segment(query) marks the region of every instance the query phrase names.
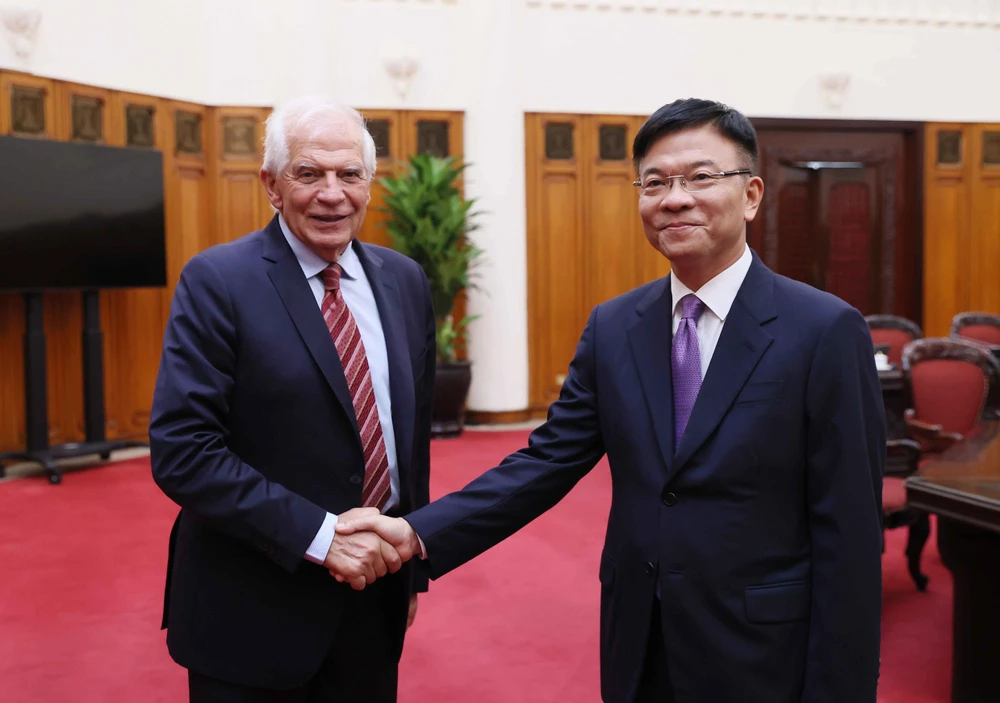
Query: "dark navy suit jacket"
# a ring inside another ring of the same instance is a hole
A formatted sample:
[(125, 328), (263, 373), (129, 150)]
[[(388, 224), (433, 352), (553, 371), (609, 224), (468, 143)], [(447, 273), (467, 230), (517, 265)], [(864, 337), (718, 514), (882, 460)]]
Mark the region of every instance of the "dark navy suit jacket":
[[(364, 459), (352, 403), (338, 355), (309, 285), (275, 218), (265, 229), (198, 254), (186, 264), (174, 295), (152, 407), (150, 437), (153, 476), (162, 490), (182, 508), (171, 535), (164, 623), (169, 650), (178, 664), (215, 678), (268, 689), (302, 685), (317, 671), (330, 646), (349, 586), (337, 583), (324, 568), (302, 558), (328, 512), (338, 514), (361, 504)], [(353, 242), (375, 296), (388, 352), (392, 415), (400, 477), (402, 514), (428, 502), (430, 418), (435, 366), (434, 320), (427, 277), (416, 263), (392, 250)], [(426, 579), (409, 568), (398, 582), (399, 648), (405, 631), (407, 589), (426, 590)]]
[(654, 281), (593, 309), (559, 397), (527, 446), (464, 488), (406, 517), (426, 544), (430, 576), (437, 578), (494, 545), (555, 504), (607, 453), (613, 480), (613, 496), (601, 565), (601, 693), (607, 702), (632, 703), (640, 677), (658, 584), (669, 670), (678, 703), (875, 703), (879, 663), (881, 584), (881, 492), (886, 440), (884, 412), (869, 331), (860, 313), (837, 298), (769, 271), (756, 255), (724, 326), (681, 444), (675, 448), (671, 371), (671, 293), (668, 278)]

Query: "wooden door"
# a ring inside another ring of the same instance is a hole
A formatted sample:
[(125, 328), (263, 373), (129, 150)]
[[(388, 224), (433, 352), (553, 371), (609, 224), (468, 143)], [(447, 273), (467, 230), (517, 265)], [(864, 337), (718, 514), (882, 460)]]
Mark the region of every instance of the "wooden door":
[(774, 271), (832, 293), (866, 314), (889, 313), (920, 320), (919, 265), (920, 239), (916, 211), (918, 199), (916, 171), (908, 165), (916, 159), (902, 129), (882, 131), (840, 131), (805, 128), (759, 129), (760, 173), (765, 182), (764, 203), (749, 231), (750, 245)]

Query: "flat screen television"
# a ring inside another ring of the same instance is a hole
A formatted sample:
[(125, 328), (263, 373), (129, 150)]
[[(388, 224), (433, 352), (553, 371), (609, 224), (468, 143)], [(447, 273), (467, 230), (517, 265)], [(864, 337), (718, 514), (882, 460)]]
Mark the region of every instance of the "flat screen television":
[(165, 286), (166, 280), (163, 165), (159, 151), (13, 137), (0, 137), (0, 290), (92, 289)]

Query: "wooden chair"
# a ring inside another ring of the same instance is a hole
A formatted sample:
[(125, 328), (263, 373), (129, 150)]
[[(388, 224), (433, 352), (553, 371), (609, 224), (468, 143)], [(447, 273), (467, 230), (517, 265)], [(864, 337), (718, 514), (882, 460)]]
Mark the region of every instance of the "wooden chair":
[(972, 339), (995, 347), (1000, 346), (1000, 316), (981, 312), (964, 312), (953, 316), (951, 331), (951, 337)]
[(1000, 366), (987, 346), (970, 340), (932, 338), (915, 340), (905, 345), (902, 351), (902, 367), (909, 379), (913, 404), (904, 414), (907, 431), (911, 439), (887, 441), (887, 467), (883, 485), (883, 528), (888, 529), (907, 526), (909, 530), (906, 552), (908, 568), (918, 590), (925, 591), (928, 579), (920, 570), (920, 559), (930, 531), (929, 516), (907, 506), (904, 479), (917, 471), (921, 463), (936, 456), (971, 432), (984, 420), (996, 414), (988, 400), (1000, 390)]
[(874, 345), (889, 345), (889, 351), (887, 355), (889, 362), (898, 367), (901, 363), (902, 348), (909, 342), (923, 338), (923, 333), (920, 327), (914, 322), (905, 318), (893, 315), (869, 315), (864, 318), (868, 324)]
[(933, 338), (913, 341), (904, 347), (902, 355), (902, 366), (909, 379), (913, 406), (906, 411), (904, 418), (909, 436), (920, 444), (923, 459), (939, 454), (966, 435), (981, 421), (996, 416), (995, 409), (997, 405), (994, 399), (1000, 389), (1000, 365), (987, 345), (968, 339), (956, 338), (946, 339)]

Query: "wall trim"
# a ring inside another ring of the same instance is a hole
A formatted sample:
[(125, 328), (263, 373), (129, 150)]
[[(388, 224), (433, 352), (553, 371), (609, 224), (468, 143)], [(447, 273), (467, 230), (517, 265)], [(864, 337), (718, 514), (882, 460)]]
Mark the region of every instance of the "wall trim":
[(977, 0), (950, 0), (946, 3), (928, 3), (921, 0), (897, 0), (891, 4), (881, 0), (859, 0), (853, 3), (846, 3), (841, 0), (816, 0), (808, 3), (803, 0), (523, 0), (527, 8), (573, 11), (618, 12), (718, 17), (732, 17), (758, 19), (784, 19), (806, 21), (827, 21), (866, 24), (883, 24), (916, 26), (1000, 28), (1000, 3), (981, 3)]

